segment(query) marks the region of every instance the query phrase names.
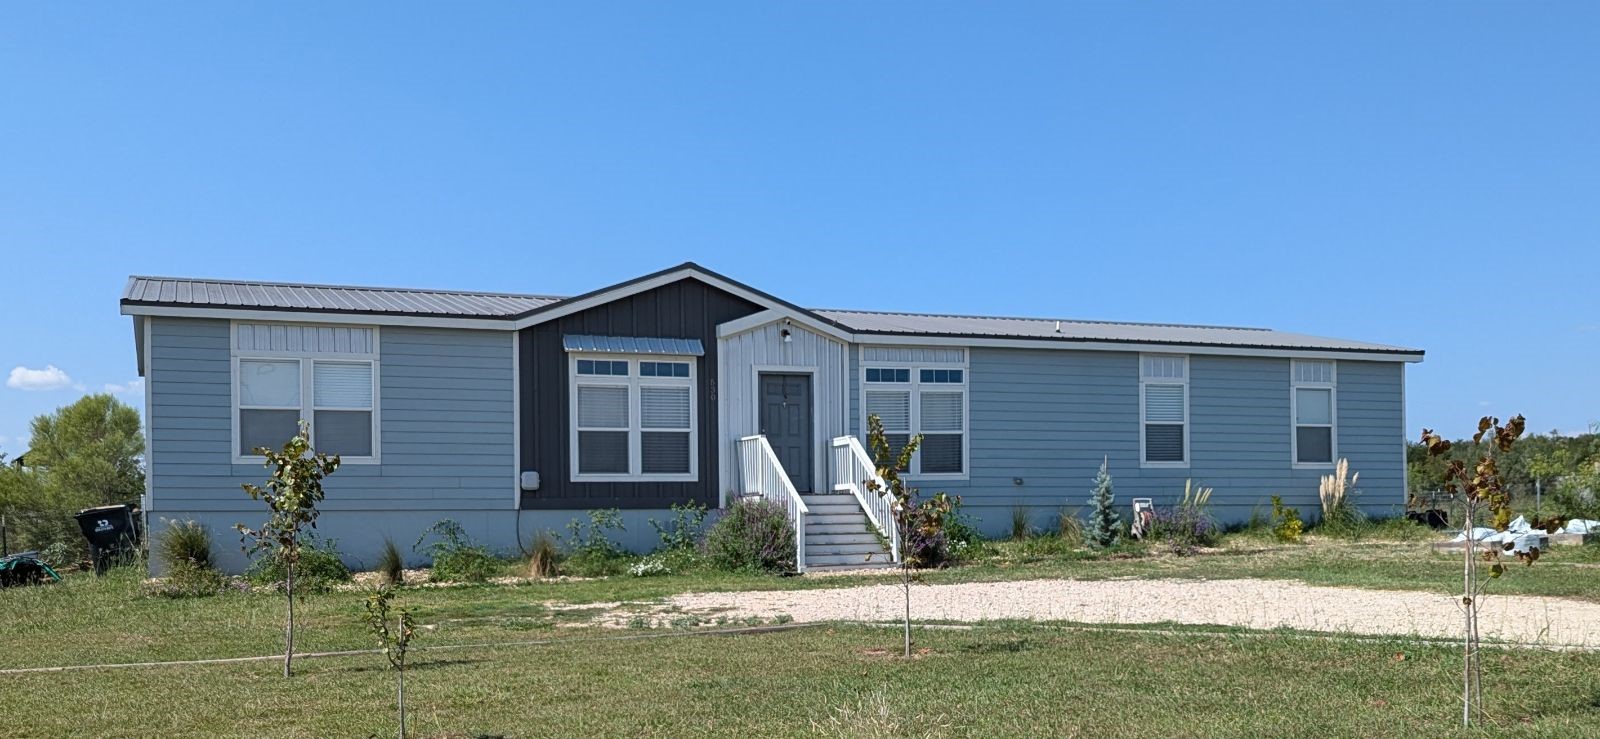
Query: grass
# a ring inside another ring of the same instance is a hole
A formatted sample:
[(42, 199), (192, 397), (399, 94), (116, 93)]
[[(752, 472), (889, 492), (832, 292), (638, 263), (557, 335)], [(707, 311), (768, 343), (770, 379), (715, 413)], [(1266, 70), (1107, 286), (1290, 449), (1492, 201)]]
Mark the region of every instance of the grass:
[[(1450, 735), (1457, 720), (1453, 687), (1460, 657), (1452, 650), (1412, 644), (1303, 639), (1284, 634), (1221, 636), (1104, 631), (1008, 624), (966, 629), (918, 632), (919, 657), (908, 662), (893, 656), (899, 632), (874, 627), (817, 627), (757, 635), (562, 642), (553, 645), (416, 653), (407, 684), (412, 728), (417, 736), (757, 735), (762, 736), (983, 736), (1058, 735), (1247, 736), (1280, 735), (1352, 736)], [(393, 732), (392, 681), (377, 655), (304, 661), (292, 681), (277, 676), (272, 662), (0, 677), (0, 705), (8, 736), (113, 735), (206, 736), (366, 736)], [(1581, 735), (1600, 721), (1600, 655), (1490, 651), (1486, 661), (1492, 732), (1506, 736)], [(160, 696), (160, 710), (147, 710), (152, 696)]]

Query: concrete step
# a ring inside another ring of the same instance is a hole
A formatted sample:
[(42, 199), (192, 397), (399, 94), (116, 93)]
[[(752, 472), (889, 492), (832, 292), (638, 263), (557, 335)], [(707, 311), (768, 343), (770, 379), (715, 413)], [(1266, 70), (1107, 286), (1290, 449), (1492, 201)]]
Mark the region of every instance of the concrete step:
[(893, 569), (896, 565), (886, 560), (882, 562), (861, 563), (837, 565), (808, 565), (807, 573), (823, 573), (843, 571)]
[(870, 532), (859, 531), (846, 533), (816, 533), (808, 528), (805, 539), (807, 546), (834, 544), (868, 544), (876, 546), (880, 543), (879, 537)]
[(886, 551), (876, 542), (862, 542), (812, 545), (808, 542), (806, 548), (808, 558), (822, 555), (866, 553), (878, 553)]
[(859, 567), (881, 564), (892, 563), (889, 555), (885, 553), (874, 553), (870, 556), (858, 553), (846, 554), (812, 555), (808, 552), (807, 561), (807, 568), (836, 565)]

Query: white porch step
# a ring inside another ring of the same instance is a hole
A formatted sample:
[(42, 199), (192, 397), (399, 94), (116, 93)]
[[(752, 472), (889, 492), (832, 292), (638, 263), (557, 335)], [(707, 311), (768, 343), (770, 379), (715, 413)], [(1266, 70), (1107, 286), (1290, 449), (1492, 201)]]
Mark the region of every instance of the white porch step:
[(818, 533), (808, 528), (806, 536), (806, 543), (808, 548), (818, 545), (845, 544), (861, 544), (879, 546), (880, 542), (879, 536), (872, 532), (858, 530), (853, 532), (837, 533)]
[(836, 565), (814, 565), (808, 566), (808, 571), (814, 573), (822, 573), (838, 571), (869, 570), (890, 569), (896, 566), (893, 562), (887, 560), (881, 561), (861, 562)]
[(849, 505), (860, 511), (860, 505), (854, 495), (847, 493), (842, 494), (806, 494), (802, 497), (809, 507), (814, 509), (816, 505)]
[(819, 514), (814, 512), (806, 516), (806, 522), (808, 529), (813, 525), (857, 524), (864, 526), (868, 525), (865, 515), (858, 507), (854, 513), (827, 513)]
[(834, 566), (861, 567), (892, 564), (888, 554), (879, 552), (869, 555), (864, 553), (815, 555), (807, 554), (807, 568)]

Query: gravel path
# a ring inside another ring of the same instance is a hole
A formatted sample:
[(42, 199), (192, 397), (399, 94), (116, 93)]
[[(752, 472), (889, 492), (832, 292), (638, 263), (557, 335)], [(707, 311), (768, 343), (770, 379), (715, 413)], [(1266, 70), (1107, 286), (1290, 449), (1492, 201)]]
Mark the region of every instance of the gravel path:
[[(1238, 579), (1230, 580), (1117, 580), (1099, 581), (1043, 580), (912, 586), (913, 618), (961, 621), (1000, 619), (1058, 620), (1097, 623), (1143, 623), (1170, 622), (1269, 629), (1281, 627), (1328, 632), (1459, 637), (1462, 618), (1457, 598), (1432, 593), (1312, 586), (1290, 581)], [(883, 621), (900, 618), (904, 600), (897, 584), (810, 590), (684, 594), (670, 599), (669, 605), (685, 611), (768, 618), (785, 613), (798, 622), (841, 620)], [(1600, 604), (1548, 597), (1490, 595), (1483, 599), (1479, 626), (1485, 638), (1524, 643), (1600, 647)]]

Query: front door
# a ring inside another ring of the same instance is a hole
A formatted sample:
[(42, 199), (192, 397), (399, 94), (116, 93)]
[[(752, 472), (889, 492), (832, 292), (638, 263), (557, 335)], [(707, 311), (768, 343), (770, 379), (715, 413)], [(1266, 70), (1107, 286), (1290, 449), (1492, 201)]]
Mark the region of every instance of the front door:
[(813, 491), (813, 411), (811, 377), (806, 374), (763, 374), (759, 378), (761, 404), (759, 420), (760, 432), (764, 434), (797, 491), (804, 493)]

